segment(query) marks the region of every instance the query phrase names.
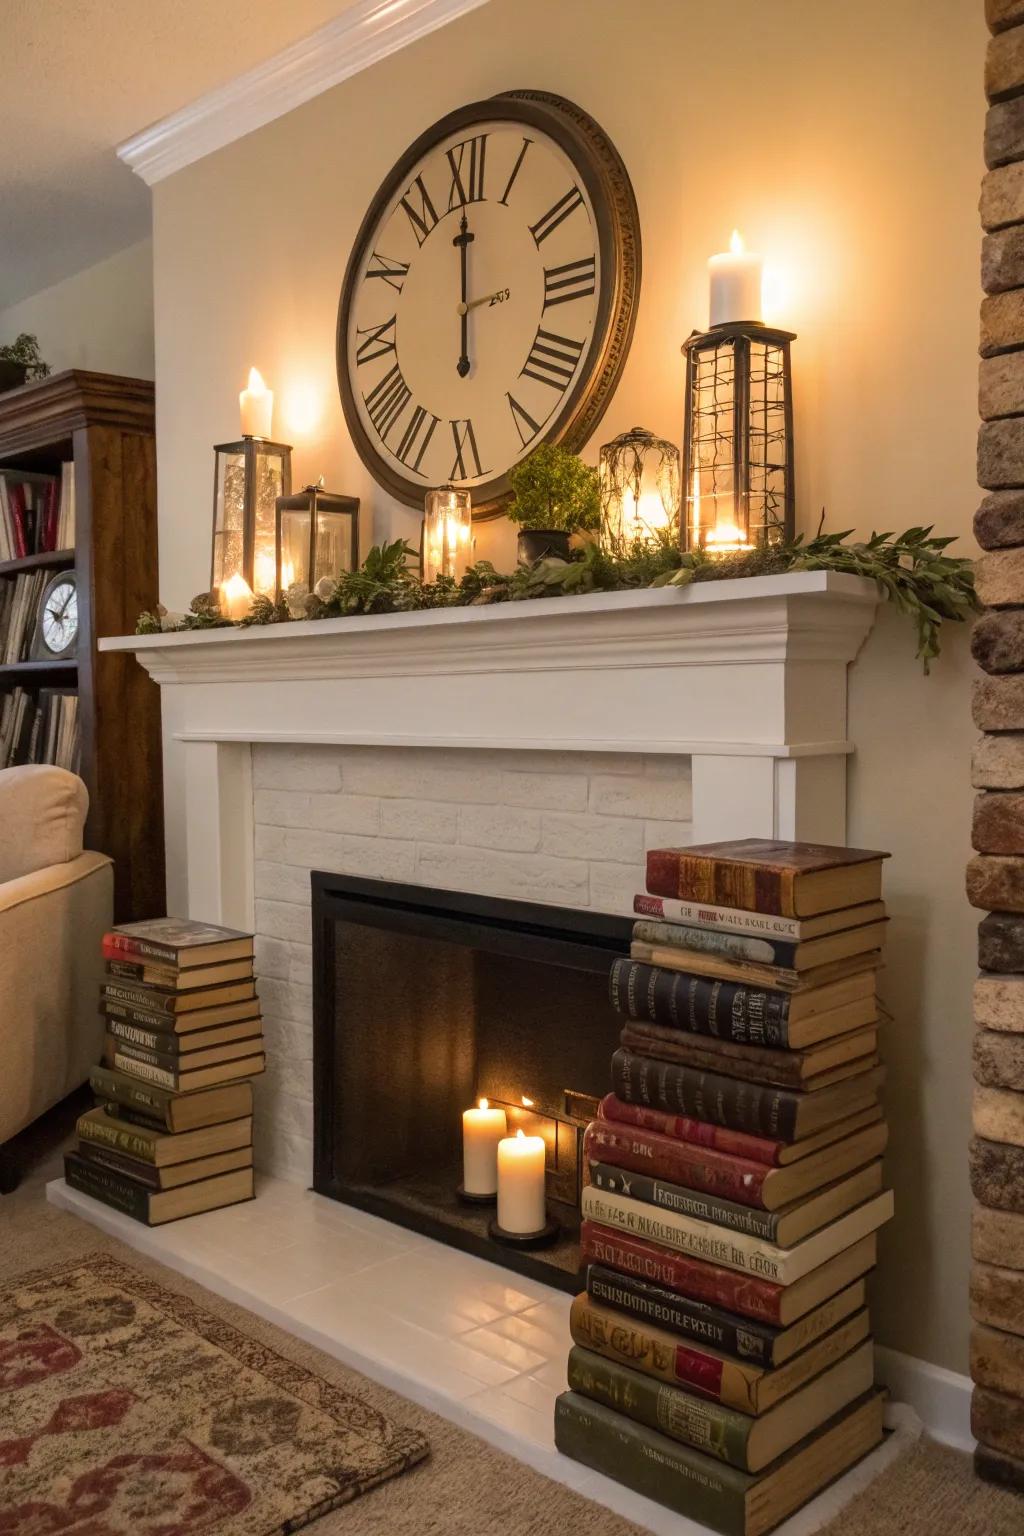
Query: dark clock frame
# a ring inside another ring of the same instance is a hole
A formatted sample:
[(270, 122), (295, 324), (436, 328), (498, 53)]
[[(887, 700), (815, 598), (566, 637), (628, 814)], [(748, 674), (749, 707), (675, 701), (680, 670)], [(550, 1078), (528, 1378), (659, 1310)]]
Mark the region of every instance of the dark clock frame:
[[(594, 208), (602, 276), (601, 293), (590, 344), (579, 376), (537, 438), (537, 443), (557, 442), (575, 451), (581, 448), (596, 429), (610, 401), (627, 356), (634, 329), (641, 282), (641, 241), (638, 209), (630, 179), (619, 154), (594, 119), (569, 100), (543, 91), (517, 90), (465, 105), (439, 119), (413, 142), (391, 170), (374, 197), (357, 234), (344, 275), (338, 313), (336, 349), (339, 390), (345, 419), (361, 460), (379, 484), (404, 504), (421, 508), (427, 486), (403, 477), (380, 455), (359, 414), (347, 367), (347, 339), (350, 310), (361, 278), (365, 242), (388, 207), (404, 187), (413, 168), (438, 140), (476, 123), (498, 118), (536, 129), (555, 141), (572, 162)], [(474, 519), (484, 521), (502, 515), (511, 491), (506, 473), (473, 490)]]

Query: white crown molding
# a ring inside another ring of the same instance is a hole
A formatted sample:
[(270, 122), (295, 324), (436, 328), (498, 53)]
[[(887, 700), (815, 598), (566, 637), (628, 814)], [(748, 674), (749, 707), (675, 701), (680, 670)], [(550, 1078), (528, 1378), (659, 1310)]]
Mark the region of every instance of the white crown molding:
[(258, 66), (139, 132), (118, 147), (117, 156), (150, 186), (296, 108), (344, 80), (479, 7), (488, 0), (357, 0), (340, 16)]

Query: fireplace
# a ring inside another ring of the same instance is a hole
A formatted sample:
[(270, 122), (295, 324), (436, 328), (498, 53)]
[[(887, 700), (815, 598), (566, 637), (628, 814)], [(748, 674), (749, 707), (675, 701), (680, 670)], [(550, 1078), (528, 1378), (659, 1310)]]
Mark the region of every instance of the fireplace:
[[(607, 1085), (610, 1057), (617, 1043), (620, 1024), (606, 997), (611, 958), (628, 950), (631, 923), (627, 918), (316, 872), (312, 873), (314, 1109), (314, 1189), (564, 1289), (574, 1289), (577, 1280), (581, 1135)], [(460, 1202), (462, 1110), (483, 1096), (506, 1109), (509, 1127), (545, 1137), (549, 1209), (559, 1222), (559, 1237), (548, 1246), (530, 1252), (505, 1246), (487, 1236), (493, 1208)]]

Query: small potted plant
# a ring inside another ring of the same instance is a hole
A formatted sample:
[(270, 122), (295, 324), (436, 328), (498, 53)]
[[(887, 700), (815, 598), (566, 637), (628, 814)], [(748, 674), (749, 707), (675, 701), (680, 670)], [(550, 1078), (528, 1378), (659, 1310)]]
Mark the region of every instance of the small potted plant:
[(0, 346), (0, 393), (19, 387), (29, 380), (46, 377), (50, 371), (49, 367), (41, 357), (37, 337), (28, 333), (21, 333), (12, 343)]
[(508, 509), (508, 518), (520, 526), (518, 537), (518, 556), (521, 564), (531, 564), (548, 557), (570, 559), (570, 535), (599, 529), (601, 514), (599, 475), (595, 469), (583, 463), (579, 456), (557, 444), (543, 444), (511, 471), (513, 499)]

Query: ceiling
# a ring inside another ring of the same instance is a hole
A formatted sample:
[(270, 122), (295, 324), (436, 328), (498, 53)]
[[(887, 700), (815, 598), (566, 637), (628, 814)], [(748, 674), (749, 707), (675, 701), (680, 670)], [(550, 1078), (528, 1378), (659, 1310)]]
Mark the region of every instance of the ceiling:
[(349, 8), (349, 0), (161, 0), (0, 0), (0, 37), (3, 43), (4, 75), (0, 101), (0, 309), (38, 291), (149, 235), (151, 195), (143, 182), (115, 158), (116, 145), (144, 127), (265, 60)]

